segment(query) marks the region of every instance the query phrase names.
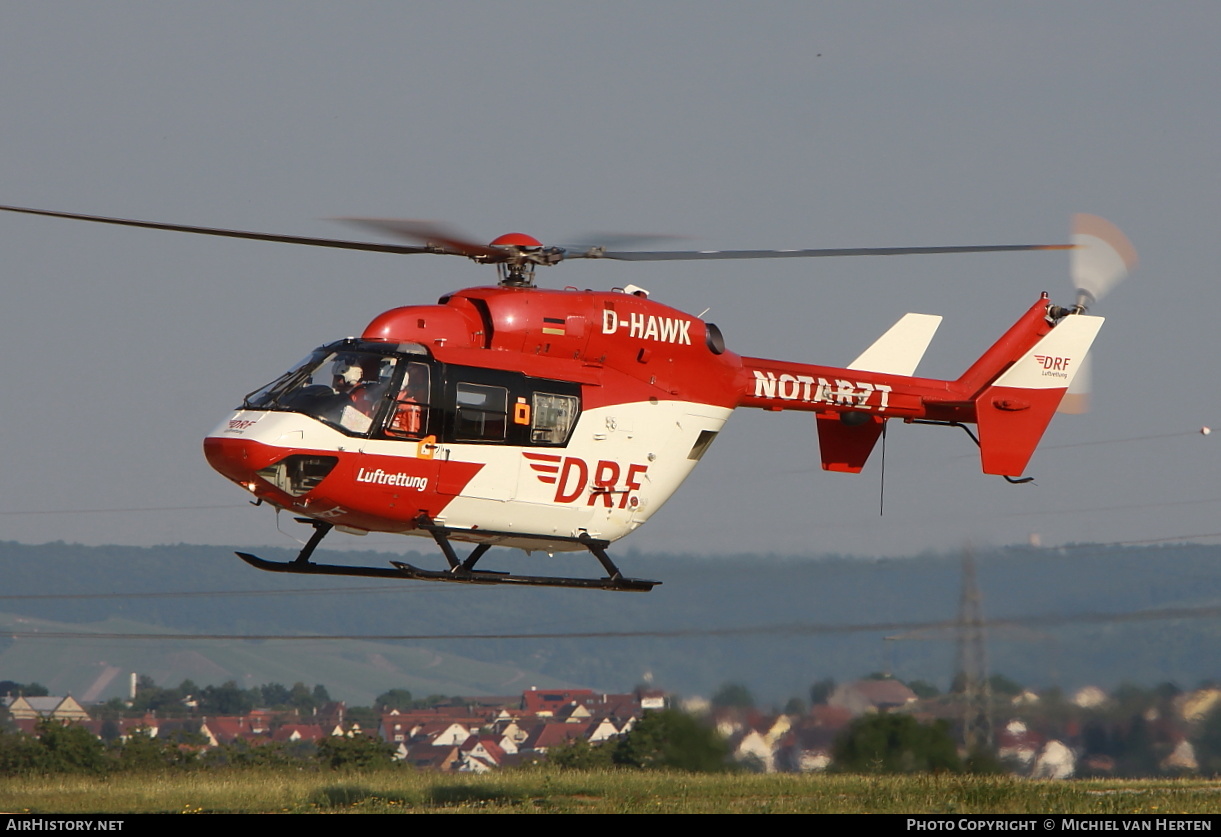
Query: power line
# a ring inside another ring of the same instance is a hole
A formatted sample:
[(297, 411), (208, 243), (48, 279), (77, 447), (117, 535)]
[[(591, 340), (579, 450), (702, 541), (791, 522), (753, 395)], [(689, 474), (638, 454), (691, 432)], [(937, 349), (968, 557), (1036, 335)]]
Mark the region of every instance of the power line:
[(1205, 426), (1199, 429), (1162, 434), (1157, 434), (1134, 437), (1080, 442), (1057, 445), (1043, 446), (1039, 450), (1051, 450), (1072, 448), (1086, 446), (1153, 440), (1194, 435), (1210, 435), (1212, 429)]
[(0, 600), (66, 600), (168, 598), (247, 597), (292, 595), (331, 595), (351, 593), (357, 594), (399, 592), (445, 592), (441, 590), (419, 584), (411, 586), (399, 587), (386, 586), (338, 587), (307, 589), (220, 591), (179, 591), (128, 593), (121, 592), (76, 594), (0, 594)]
[[(1197, 429), (1160, 434), (1154, 434), (1141, 436), (1077, 442), (1055, 445), (1042, 445), (1037, 448), (1041, 451), (1067, 449), (1088, 446), (1125, 443), (1200, 435), (1206, 436), (1211, 435), (1212, 429), (1208, 426), (1203, 426)], [(978, 454), (959, 454), (952, 458), (959, 459), (976, 456)]]
[[(258, 597), (393, 593), (404, 592), (455, 593), (459, 591), (453, 585), (440, 585), (421, 582), (400, 586), (367, 586), (254, 590), (179, 591), (29, 594), (0, 594), (0, 601), (106, 600), (111, 599), (200, 598), (221, 597)], [(1138, 540), (1062, 544), (1057, 546), (1019, 547), (1037, 552), (1053, 552), (1057, 550), (1073, 550), (1102, 549), (1118, 546), (1134, 546), (1221, 537), (1221, 532), (1187, 535), (1180, 535)]]
[(214, 510), (233, 509), (242, 508), (250, 504), (227, 504), (223, 505), (186, 506), (172, 507), (142, 507), (95, 509), (68, 509), (48, 510), (0, 511), (0, 515), (7, 516), (34, 515), (80, 514), (128, 513)]
[[(265, 641), (317, 642), (324, 641), (388, 641), (612, 639), (651, 638), (692, 638), (736, 636), (793, 635), (824, 635), (885, 632), (942, 630), (958, 627), (958, 620), (883, 622), (842, 625), (795, 623), (743, 627), (658, 629), (630, 631), (592, 631), (437, 634), (217, 634), (12, 631), (0, 631), (0, 636), (16, 639), (126, 640)], [(1141, 622), (1180, 619), (1221, 618), (1221, 605), (1159, 608), (1131, 613), (1050, 614), (985, 620), (981, 624), (989, 628), (1048, 626), (1075, 624)]]
[(1041, 516), (1063, 514), (1076, 514), (1115, 511), (1126, 511), (1159, 508), (1181, 505), (1201, 505), (1221, 502), (1221, 498), (1207, 498), (1209, 499), (1174, 501), (1155, 503), (1130, 504), (1102, 507), (1046, 510), (1038, 511), (1014, 512), (1002, 516), (1008, 517), (1031, 516)]
[[(1070, 543), (1057, 546), (1044, 546), (1031, 548), (1036, 551), (1053, 552), (1057, 550), (1103, 549), (1111, 547), (1148, 545), (1152, 544), (1171, 543), (1179, 541), (1192, 541), (1196, 539), (1213, 538), (1221, 537), (1221, 533), (1212, 533), (1208, 534), (1181, 535), (1139, 540), (1079, 543)], [(1201, 546), (1216, 546), (1204, 544), (1195, 544)]]
[(1142, 545), (1158, 543), (1162, 543), (1185, 540), (1190, 540), (1221, 537), (1221, 533), (1204, 534), (1184, 535), (1141, 540), (1121, 541), (1117, 541), (1110, 545), (1124, 546), (1135, 545)]

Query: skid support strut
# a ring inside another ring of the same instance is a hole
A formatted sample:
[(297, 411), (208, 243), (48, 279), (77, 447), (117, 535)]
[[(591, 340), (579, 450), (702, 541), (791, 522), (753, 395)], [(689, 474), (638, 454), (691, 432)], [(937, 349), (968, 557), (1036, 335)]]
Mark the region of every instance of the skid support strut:
[[(299, 522), (313, 526), (314, 533), (294, 560), (286, 562), (268, 561), (248, 553), (235, 553), (248, 564), (263, 571), (303, 574), (367, 577), (477, 584), (507, 584), (646, 592), (662, 582), (624, 577), (605, 551), (610, 542), (593, 538), (586, 532), (577, 537), (561, 537), (547, 536), (547, 540), (578, 543), (595, 556), (608, 575), (604, 578), (584, 578), (514, 575), (505, 572), (476, 570), (475, 565), (498, 540), (504, 538), (523, 539), (522, 533), (453, 529), (438, 525), (426, 516), (420, 516), (415, 525), (430, 534), (446, 558), (450, 569), (441, 571), (425, 570), (404, 562), (392, 561), (389, 568), (316, 564), (309, 561), (318, 544), (334, 528), (329, 522), (306, 518), (294, 518)], [(458, 559), (450, 535), (462, 535), (489, 539), (478, 543), (464, 560)]]

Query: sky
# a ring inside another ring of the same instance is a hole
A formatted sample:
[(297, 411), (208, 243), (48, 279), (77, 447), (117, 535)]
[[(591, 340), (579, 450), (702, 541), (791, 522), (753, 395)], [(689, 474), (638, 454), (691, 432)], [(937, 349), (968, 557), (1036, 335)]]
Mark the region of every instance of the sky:
[[(1073, 212), (1100, 214), (1125, 231), (1142, 257), (1138, 271), (1093, 311), (1108, 318), (1094, 349), (1094, 411), (1055, 419), (1021, 487), (982, 474), (973, 443), (957, 429), (898, 426), (887, 436), (884, 493), (877, 454), (861, 476), (822, 473), (811, 415), (740, 410), (680, 492), (617, 552), (901, 555), (987, 544), (1219, 539), (1218, 437), (1196, 432), (1221, 420), (1216, 387), (1221, 286), (1216, 277), (1221, 135), (1221, 5), (1214, 2), (749, 2), (312, 2), (0, 2), (0, 204), (328, 238), (363, 236), (331, 219), (350, 216), (444, 219), (481, 240), (520, 230), (550, 243), (585, 239), (593, 231), (674, 235), (692, 249), (841, 247), (1066, 242)], [(242, 399), (321, 343), (358, 333), (378, 312), (494, 281), (491, 270), (461, 259), (331, 251), (5, 215), (0, 221), (3, 414), (0, 418), (0, 541), (291, 546), (271, 513), (207, 467), (200, 442)], [(634, 282), (665, 303), (717, 323), (738, 354), (844, 365), (908, 310), (946, 317), (918, 374), (955, 378), (1044, 291), (1069, 304), (1068, 255), (1049, 252), (925, 257), (674, 263), (571, 263), (539, 271), (541, 284), (605, 289)], [(327, 545), (397, 550), (430, 548), (417, 538), (331, 536)]]

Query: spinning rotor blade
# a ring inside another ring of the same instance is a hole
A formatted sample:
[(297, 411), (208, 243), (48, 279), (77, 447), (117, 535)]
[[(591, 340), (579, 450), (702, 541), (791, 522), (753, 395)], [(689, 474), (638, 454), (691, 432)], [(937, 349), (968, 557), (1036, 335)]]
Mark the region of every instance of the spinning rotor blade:
[(472, 240), (453, 229), (438, 222), (400, 219), (343, 218), (337, 220), (396, 236), (424, 242), (428, 252), (440, 252), (479, 258), (483, 262), (504, 261), (507, 255), (505, 250)]
[(309, 237), (290, 236), (214, 228), (161, 223), (42, 210), (20, 207), (0, 205), (0, 210), (28, 214), (124, 226), (199, 234), (212, 236), (355, 250), (404, 254), (430, 253), (435, 251), (429, 248)]
[[(1104, 296), (1128, 275), (1138, 262), (1136, 251), (1123, 233), (1111, 223), (1099, 217), (1086, 214), (1076, 214), (1073, 219), (1071, 239), (1076, 248), (1071, 253), (1070, 274), (1077, 297), (1076, 304), (1083, 312)], [(1089, 411), (1092, 388), (1092, 356), (1088, 353), (1080, 362), (1076, 375), (1057, 411), (1068, 414), (1082, 414)]]
[[(601, 259), (621, 261), (649, 261), (917, 255), (1073, 249), (1077, 244), (1029, 245), (982, 245), (960, 246), (758, 250), (647, 251), (606, 250), (606, 242), (620, 247), (632, 240), (667, 238), (671, 236), (611, 236), (600, 246), (581, 245), (566, 252), (558, 248), (539, 248), (539, 252), (531, 251), (531, 258), (523, 258), (522, 245), (498, 246), (480, 243), (437, 222), (412, 220), (357, 218), (338, 219), (380, 232), (423, 242), (421, 247), (324, 238), (282, 235), (116, 218), (0, 205), (0, 210), (20, 213), (158, 230), (173, 231), (222, 237), (396, 254), (417, 254), (424, 253), (461, 255), (483, 263), (522, 262), (553, 264), (566, 259)], [(1096, 298), (1098, 294), (1087, 289), (1104, 283), (1084, 281), (1082, 288)], [(1087, 273), (1100, 276), (1107, 271), (1092, 267)]]
[(1079, 213), (1074, 217), (1071, 240), (1075, 246), (1071, 261), (1071, 277), (1078, 295), (1077, 304), (1085, 308), (1100, 299), (1124, 278), (1137, 264), (1137, 253), (1122, 231), (1101, 217)]
[(690, 237), (686, 236), (659, 234), (588, 233), (573, 237), (566, 243), (559, 245), (565, 252), (577, 255), (567, 255), (566, 258), (591, 258), (594, 256), (580, 255), (595, 251), (601, 251), (638, 246), (648, 243), (653, 244), (663, 241), (671, 241)]
[(599, 248), (593, 248), (583, 253), (570, 253), (565, 256), (569, 259), (604, 259), (624, 261), (646, 261), (781, 258), (912, 255), (1073, 249), (1074, 244), (1058, 245), (988, 245), (932, 247), (854, 248), (826, 249), (666, 251), (641, 252), (629, 251), (604, 251)]
[(1073, 380), (1070, 384), (1056, 412), (1064, 414), (1079, 415), (1090, 411), (1090, 398), (1092, 390), (1092, 355), (1087, 353), (1085, 357), (1079, 362), (1077, 372)]

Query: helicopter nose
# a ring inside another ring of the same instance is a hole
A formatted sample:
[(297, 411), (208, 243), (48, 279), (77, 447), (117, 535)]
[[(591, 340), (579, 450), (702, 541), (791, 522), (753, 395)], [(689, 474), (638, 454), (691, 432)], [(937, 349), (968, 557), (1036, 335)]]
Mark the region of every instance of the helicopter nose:
[(339, 457), (313, 452), (306, 452), (261, 444), (253, 439), (208, 437), (204, 444), (205, 456), (215, 470), (260, 498), (281, 506), (295, 498), (303, 497), (315, 489), (338, 465)]
[(252, 490), (255, 472), (262, 466), (254, 464), (260, 457), (252, 457), (254, 443), (249, 440), (237, 438), (223, 438), (209, 437), (204, 440), (204, 454), (210, 465), (225, 477)]

